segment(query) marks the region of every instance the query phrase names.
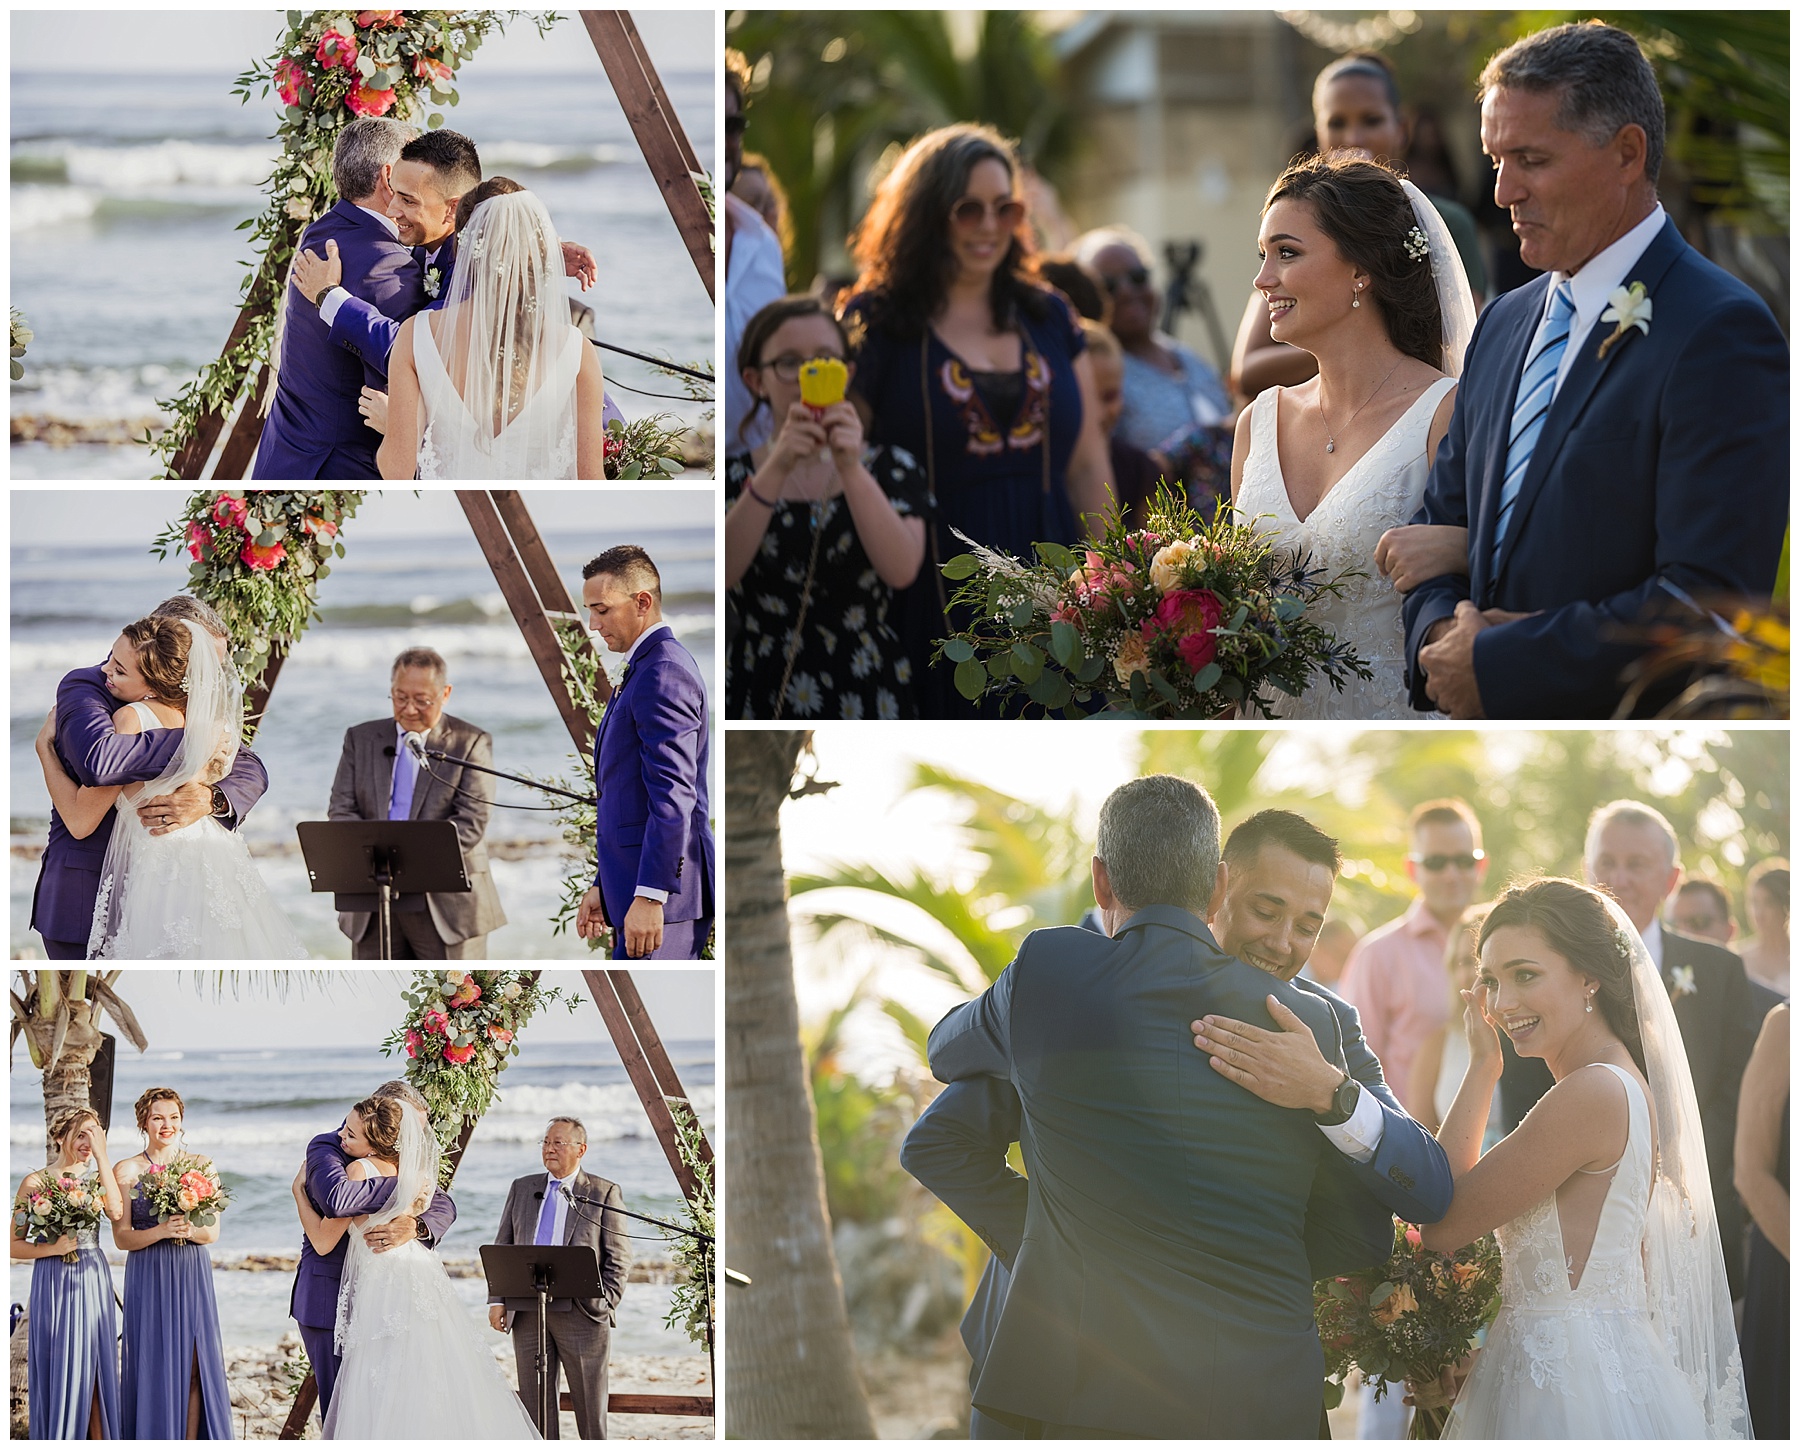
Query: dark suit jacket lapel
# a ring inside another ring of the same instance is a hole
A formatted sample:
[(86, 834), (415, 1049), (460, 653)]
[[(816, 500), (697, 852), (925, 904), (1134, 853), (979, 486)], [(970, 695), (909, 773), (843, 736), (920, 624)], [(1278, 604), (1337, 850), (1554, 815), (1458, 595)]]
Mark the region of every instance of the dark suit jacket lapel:
[[(408, 819), (416, 820), (431, 819), (422, 811), (428, 795), (442, 789), (434, 774), (428, 774), (423, 766), (416, 769)], [(426, 737), (426, 748), (450, 751), (445, 718), (441, 717)]]
[[(1587, 335), (1554, 400), (1524, 476), (1499, 563), (1502, 571), (1517, 546), (1536, 498), (1542, 493), (1547, 476), (1571, 428), (1583, 413), (1602, 377), (1626, 348), (1647, 340), (1633, 328), (1601, 359), (1598, 353), (1613, 330), (1613, 324), (1597, 322)], [(1664, 225), (1628, 273), (1625, 284), (1642, 281), (1653, 300), (1656, 287), (1686, 245), (1671, 219)]]
[[(1481, 462), (1483, 486), (1479, 500), (1471, 548), (1471, 597), (1482, 607), (1490, 606), (1497, 575), (1493, 566), (1493, 538), (1510, 439), (1511, 418), (1528, 351), (1543, 315), (1549, 284), (1547, 275), (1527, 284), (1521, 295), (1533, 298), (1533, 306), (1520, 308), (1503, 343), (1501, 382), (1506, 390)], [(1509, 533), (1509, 541), (1517, 536), (1517, 505)]]
[(396, 743), (397, 738), (393, 732), (393, 720), (374, 722), (369, 732), (370, 749), (373, 756), (373, 767), (370, 776), (375, 792), (372, 819), (386, 820), (392, 791), (393, 773), (398, 755), (390, 756), (385, 753), (387, 747)]

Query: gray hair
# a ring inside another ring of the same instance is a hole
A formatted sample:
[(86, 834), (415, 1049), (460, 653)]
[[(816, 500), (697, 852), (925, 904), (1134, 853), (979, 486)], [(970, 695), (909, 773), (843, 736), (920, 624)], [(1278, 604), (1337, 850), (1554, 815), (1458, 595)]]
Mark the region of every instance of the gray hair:
[(550, 1119), (546, 1127), (546, 1133), (558, 1123), (568, 1124), (572, 1130), (572, 1135), (580, 1145), (586, 1146), (588, 1141), (585, 1127), (579, 1119), (572, 1116), (558, 1115)]
[(1100, 811), (1096, 850), (1119, 904), (1132, 911), (1153, 905), (1170, 905), (1203, 915), (1211, 900), (1220, 861), (1220, 815), (1207, 791), (1185, 779), (1168, 775), (1150, 775), (1125, 783), (1108, 796)]
[(341, 199), (354, 202), (373, 194), (381, 178), (381, 171), (399, 159), (402, 148), (419, 134), (417, 128), (385, 117), (357, 117), (341, 127), (333, 149), (332, 164), (333, 183)]
[(1592, 146), (1606, 145), (1626, 124), (1640, 125), (1646, 136), (1645, 178), (1653, 184), (1658, 178), (1665, 142), (1665, 107), (1656, 76), (1634, 36), (1623, 30), (1595, 21), (1554, 27), (1529, 35), (1491, 58), (1481, 74), (1478, 95), (1482, 100), (1495, 89), (1506, 88), (1538, 93), (1561, 91), (1555, 123), (1559, 128), (1584, 135)]
[(178, 594), (162, 601), (150, 613), (149, 618), (169, 618), (190, 620), (218, 639), (230, 643), (229, 631), (222, 619), (211, 607), (191, 594)]
[(371, 1098), (396, 1099), (410, 1104), (429, 1116), (429, 1110), (425, 1099), (414, 1087), (403, 1080), (391, 1080), (382, 1084), (371, 1093)]
[(447, 664), (443, 657), (436, 651), (426, 647), (415, 646), (403, 650), (395, 659), (390, 675), (391, 682), (402, 669), (412, 668), (425, 669), (431, 671), (439, 687), (447, 683)]
[(1590, 818), (1584, 845), (1584, 858), (1591, 863), (1601, 834), (1606, 827), (1616, 822), (1628, 825), (1649, 827), (1665, 838), (1671, 865), (1680, 865), (1679, 837), (1668, 819), (1654, 808), (1636, 801), (1621, 798), (1596, 809)]
[(1074, 253), (1076, 261), (1084, 267), (1092, 268), (1099, 253), (1110, 246), (1125, 246), (1134, 253), (1145, 270), (1154, 273), (1156, 259), (1148, 241), (1140, 232), (1123, 225), (1109, 225), (1087, 231), (1075, 240)]

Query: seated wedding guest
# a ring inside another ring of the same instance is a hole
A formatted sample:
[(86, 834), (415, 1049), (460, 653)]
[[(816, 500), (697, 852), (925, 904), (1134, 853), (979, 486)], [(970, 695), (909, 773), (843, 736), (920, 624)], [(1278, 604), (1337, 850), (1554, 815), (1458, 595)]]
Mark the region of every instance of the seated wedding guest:
[(1075, 309), (1079, 317), (1110, 326), (1111, 300), (1096, 274), (1077, 259), (1073, 253), (1057, 253), (1040, 256), (1036, 269), (1039, 277), (1062, 294)]
[(1784, 1002), (1769, 1011), (1742, 1080), (1736, 1128), (1734, 1181), (1751, 1221), (1746, 1231), (1748, 1258), (1741, 1336), (1742, 1356), (1753, 1435), (1759, 1439), (1787, 1440), (1790, 1359), (1789, 1268), (1790, 1204), (1788, 1184), (1789, 1008)]
[(751, 205), (776, 236), (784, 259), (791, 255), (794, 239), (793, 224), (786, 190), (767, 158), (755, 153), (745, 153), (738, 167), (731, 194)]
[(129, 1196), (129, 1213), (113, 1223), (114, 1244), (127, 1253), (123, 1301), (120, 1438), (151, 1440), (235, 1438), (213, 1281), (212, 1260), (204, 1246), (217, 1241), (222, 1229), (218, 1218), (209, 1226), (196, 1226), (184, 1213), (165, 1218), (143, 1192), (143, 1175), (191, 1152), (181, 1128), (185, 1103), (172, 1087), (150, 1087), (137, 1099), (134, 1118), (147, 1146), (118, 1165), (115, 1176), (122, 1194)]
[[(27, 1335), (30, 1439), (119, 1439), (121, 1425), (116, 1347), (118, 1332), (110, 1269), (98, 1243), (98, 1227), (43, 1243), (26, 1243), (22, 1224), (16, 1216), (9, 1250), (14, 1261), (33, 1261)], [(21, 1210), (48, 1178), (70, 1178), (86, 1193), (100, 1197), (106, 1218), (116, 1224), (124, 1215), (124, 1202), (109, 1159), (105, 1132), (92, 1109), (78, 1108), (60, 1114), (50, 1128), (54, 1157), (47, 1167), (25, 1175), (15, 1199), (15, 1210)], [(73, 1263), (64, 1262), (64, 1254), (76, 1256)]]
[(596, 792), (596, 878), (578, 904), (576, 934), (593, 941), (611, 930), (613, 958), (698, 959), (708, 946), (715, 911), (714, 844), (709, 798), (710, 721), (706, 683), (696, 662), (663, 619), (661, 576), (645, 549), (627, 543), (608, 548), (584, 566), (582, 597), (592, 630), (624, 661), (621, 677), (603, 716), (593, 750)]
[[(955, 623), (938, 565), (968, 550), (955, 533), (1028, 561), (1038, 541), (1072, 545), (1099, 524), (1111, 501), (1108, 461), (1085, 339), (1068, 302), (1030, 275), (1031, 240), (1017, 159), (1009, 143), (988, 126), (946, 126), (915, 139), (881, 183), (852, 243), (862, 274), (842, 313), (859, 364), (851, 393), (873, 442), (900, 447), (922, 463), (937, 510), (925, 567), (905, 596), (897, 632), (915, 662), (924, 662)], [(971, 715), (975, 709), (950, 686), (950, 670), (929, 670), (920, 683), (920, 714), (933, 718)]]
[[(327, 811), (330, 820), (448, 820), (455, 825), (471, 891), (399, 895), (391, 911), (393, 959), (486, 959), (488, 934), (507, 922), (490, 871), (484, 840), (493, 793), (492, 776), (448, 760), (421, 762), (407, 743), (410, 736), (422, 736), (422, 747), (490, 767), (492, 760), (491, 734), (444, 711), (452, 691), (443, 657), (428, 648), (411, 647), (395, 658), (390, 681), (391, 717), (358, 724), (347, 729)], [(378, 898), (340, 896), (339, 926), (350, 940), (354, 959), (374, 959), (379, 951)]]
[(1127, 514), (1133, 527), (1141, 527), (1144, 521), (1144, 505), (1154, 494), (1158, 481), (1168, 475), (1167, 462), (1130, 444), (1119, 434), (1118, 425), (1124, 402), (1124, 355), (1118, 340), (1107, 327), (1083, 317), (1082, 325), (1093, 367), (1103, 430), (1107, 436), (1115, 498), (1122, 513)]
[[(607, 1439), (608, 1369), (610, 1338), (632, 1258), (624, 1216), (606, 1210), (623, 1208), (620, 1185), (581, 1168), (588, 1144), (585, 1127), (577, 1117), (559, 1116), (549, 1121), (540, 1145), (546, 1171), (524, 1176), (512, 1182), (494, 1242), (499, 1245), (556, 1245), (589, 1247), (595, 1254), (603, 1294), (593, 1299), (550, 1298), (545, 1325), (552, 1407), (558, 1402), (557, 1376), (560, 1369), (567, 1382), (579, 1433), (582, 1439)], [(489, 1320), (495, 1330), (512, 1336), (520, 1395), (545, 1438), (561, 1438), (555, 1409), (546, 1423), (539, 1423), (539, 1403), (533, 1394), (538, 1328), (536, 1299), (489, 1300)]]
[(1750, 979), (1774, 991), (1784, 998), (1789, 996), (1790, 947), (1789, 932), (1789, 868), (1785, 858), (1769, 858), (1752, 869), (1747, 878), (1746, 905), (1753, 934), (1741, 942), (1737, 949)]
[[(1386, 163), (1403, 174), (1411, 137), (1392, 66), (1385, 57), (1373, 52), (1352, 52), (1327, 65), (1316, 78), (1313, 96), (1314, 134), (1319, 153), (1348, 152)], [(1233, 392), (1248, 401), (1273, 385), (1296, 386), (1317, 374), (1317, 360), (1302, 349), (1272, 340), (1267, 301), (1253, 290), (1241, 321), (1233, 351), (1230, 382)], [(1415, 177), (1450, 233), (1479, 312), (1488, 286), (1473, 216), (1459, 203)]]
[[(724, 310), (726, 358), (736, 358), (747, 322), (764, 306), (786, 294), (782, 242), (754, 207), (734, 193), (737, 174), (743, 158), (749, 66), (739, 51), (727, 49), (725, 67), (725, 190), (724, 201), (726, 261)], [(724, 451), (759, 446), (771, 437), (768, 418), (752, 419), (753, 401), (736, 371), (727, 367), (724, 379)]]
[(1728, 893), (1716, 882), (1702, 877), (1687, 877), (1670, 900), (1667, 922), (1674, 930), (1694, 939), (1714, 941), (1728, 946), (1736, 933)]
[(793, 296), (767, 305), (750, 321), (740, 347), (737, 365), (757, 411), (767, 408), (779, 427), (771, 443), (726, 458), (726, 582), (738, 612), (740, 633), (726, 657), (727, 717), (742, 719), (890, 719), (915, 717), (913, 660), (903, 653), (889, 618), (894, 591), (914, 582), (923, 559), (928, 502), (922, 469), (906, 450), (886, 444), (868, 447), (856, 408), (846, 400), (820, 409), (803, 402), (800, 369), (813, 360), (845, 361), (850, 348), (842, 326), (815, 297)]
[(1350, 953), (1360, 936), (1356, 927), (1343, 917), (1330, 917), (1322, 925), (1301, 975), (1321, 985), (1335, 988), (1340, 981)]

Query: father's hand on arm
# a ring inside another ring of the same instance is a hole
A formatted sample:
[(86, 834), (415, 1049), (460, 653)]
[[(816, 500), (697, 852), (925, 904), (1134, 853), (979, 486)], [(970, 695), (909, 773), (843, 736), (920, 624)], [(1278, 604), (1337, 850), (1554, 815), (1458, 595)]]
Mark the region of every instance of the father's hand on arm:
[(337, 242), (332, 238), (325, 243), (326, 256), (322, 258), (303, 248), (294, 259), (292, 278), (295, 286), (315, 307), (332, 286), (342, 285), (342, 268)]
[(1326, 1115), (1331, 1109), (1333, 1095), (1348, 1074), (1325, 1059), (1310, 1028), (1301, 1018), (1272, 995), (1266, 1000), (1278, 1030), (1272, 1031), (1225, 1017), (1211, 1014), (1190, 1024), (1196, 1047), (1209, 1054), (1212, 1068), (1272, 1105)]
[(1453, 618), (1436, 622), (1428, 628), (1417, 659), (1426, 676), (1425, 691), (1437, 706), (1456, 719), (1485, 719), (1474, 659), (1476, 637), (1484, 631), (1533, 616), (1497, 609), (1480, 610), (1467, 599), (1458, 601)]

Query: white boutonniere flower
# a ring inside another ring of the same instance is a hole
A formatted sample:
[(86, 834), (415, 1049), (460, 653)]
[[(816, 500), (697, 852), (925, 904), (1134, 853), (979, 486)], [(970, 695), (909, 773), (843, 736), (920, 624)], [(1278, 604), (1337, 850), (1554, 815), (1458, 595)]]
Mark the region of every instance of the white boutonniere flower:
[(1695, 994), (1697, 990), (1694, 968), (1687, 966), (1678, 966), (1671, 969), (1670, 993), (1672, 1001), (1677, 1001), (1686, 996)]
[(1609, 307), (1600, 315), (1600, 322), (1615, 322), (1615, 331), (1603, 341), (1599, 349), (1598, 358), (1603, 360), (1609, 350), (1621, 340), (1629, 330), (1635, 327), (1647, 336), (1653, 314), (1653, 305), (1642, 282), (1632, 282), (1613, 291), (1608, 297)]
[(441, 289), (442, 281), (441, 269), (434, 265), (427, 269), (424, 275), (424, 288), (428, 296), (434, 300), (438, 297)]

